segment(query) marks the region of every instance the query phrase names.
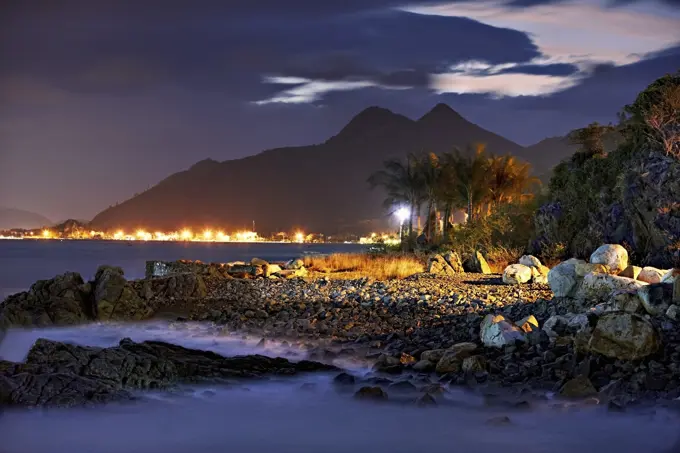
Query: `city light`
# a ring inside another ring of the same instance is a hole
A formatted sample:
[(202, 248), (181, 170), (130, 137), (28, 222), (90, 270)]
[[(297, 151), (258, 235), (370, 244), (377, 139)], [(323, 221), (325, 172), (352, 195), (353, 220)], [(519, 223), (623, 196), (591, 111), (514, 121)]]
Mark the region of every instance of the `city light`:
[(305, 242), (304, 241), (305, 237), (304, 233), (300, 232), (297, 232), (295, 235), (295, 241), (299, 243)]
[(182, 240), (191, 240), (193, 237), (193, 235), (191, 231), (187, 229), (183, 229), (185, 230), (182, 230), (181, 235)]
[(208, 241), (212, 240), (213, 238), (213, 234), (212, 230), (208, 229), (206, 229), (203, 233), (203, 238)]
[(46, 229), (42, 231), (42, 234), (43, 238), (50, 238), (51, 236), (51, 232), (47, 229)]
[(406, 207), (402, 207), (395, 212), (395, 215), (399, 221), (400, 225), (404, 223), (404, 221), (408, 218), (410, 214), (410, 210)]

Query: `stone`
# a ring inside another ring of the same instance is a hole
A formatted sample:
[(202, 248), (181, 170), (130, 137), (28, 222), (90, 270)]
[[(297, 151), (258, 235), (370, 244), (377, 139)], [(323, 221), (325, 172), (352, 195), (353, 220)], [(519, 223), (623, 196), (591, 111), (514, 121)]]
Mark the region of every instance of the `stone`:
[(507, 284), (517, 285), (527, 283), (532, 279), (532, 268), (529, 267), (523, 264), (513, 264), (506, 267), (503, 273), (502, 277), (502, 281)]
[(444, 258), (441, 254), (434, 254), (429, 257), (427, 266), (428, 272), (435, 275), (444, 276), (452, 276), (456, 273), (454, 270)]
[(459, 273), (463, 273), (464, 271), (461, 258), (459, 254), (452, 251), (450, 251), (443, 254), (443, 259), (447, 262), (454, 272)]
[(653, 283), (660, 283), (665, 274), (665, 271), (652, 267), (645, 267), (641, 269), (639, 274), (636, 278), (641, 281), (652, 284)]
[(637, 293), (642, 305), (647, 313), (654, 316), (657, 316), (665, 313), (673, 301), (673, 285), (666, 283), (658, 283), (654, 284), (649, 284), (638, 289)]
[(609, 305), (611, 306), (611, 310), (606, 311), (623, 311), (631, 313), (637, 312), (641, 306), (641, 302), (637, 291), (616, 291), (612, 296)]
[[(646, 280), (638, 278), (641, 273), (643, 269), (637, 266), (631, 265), (629, 265), (622, 271), (618, 274), (620, 276), (634, 279), (638, 279), (642, 281), (646, 281)], [(647, 282), (650, 283), (652, 282)]]
[(466, 272), (488, 274), (492, 273), (490, 268), (488, 264), (483, 256), (479, 251), (475, 251), (471, 256), (467, 258), (463, 264), (463, 266)]
[(509, 345), (514, 345), (516, 341), (525, 341), (524, 335), (521, 329), (509, 322), (501, 315), (488, 314), (483, 320), (480, 327), (480, 337), (484, 345), (488, 347), (493, 347), (500, 348)]
[(667, 310), (666, 312), (666, 316), (671, 319), (675, 321), (680, 321), (680, 306), (676, 305), (671, 305)]
[(576, 276), (582, 278), (591, 273), (602, 274), (609, 274), (610, 272), (608, 267), (601, 264), (597, 264), (582, 262), (575, 265)]
[(544, 322), (543, 329), (551, 340), (555, 340), (559, 337), (573, 337), (588, 328), (589, 324), (588, 317), (584, 314), (577, 314), (569, 313), (565, 315), (554, 315)]
[(612, 273), (617, 274), (625, 269), (628, 265), (628, 252), (623, 246), (616, 244), (606, 244), (601, 246), (592, 253), (589, 262), (595, 264), (602, 264), (608, 267)]
[(255, 257), (251, 259), (250, 264), (254, 266), (267, 266), (270, 264), (267, 261), (256, 257)]
[(576, 265), (585, 261), (577, 260), (572, 258), (559, 264), (550, 270), (548, 274), (548, 283), (556, 298), (557, 297), (570, 297), (577, 290), (577, 284)]
[(444, 355), (447, 349), (437, 349), (435, 350), (428, 350), (421, 353), (420, 359), (426, 361), (430, 362), (435, 363), (439, 362)]
[(580, 299), (591, 302), (604, 301), (608, 301), (616, 291), (635, 291), (648, 284), (633, 279), (610, 274), (590, 273), (584, 277), (578, 290), (575, 296)]
[(269, 264), (265, 266), (264, 267), (264, 276), (268, 278), (272, 276), (274, 276), (278, 274), (282, 271), (282, 269), (279, 265), (275, 264)]
[(446, 350), (436, 366), (435, 371), (440, 374), (453, 373), (458, 373), (461, 369), (463, 360), (468, 357), (477, 349), (477, 344), (467, 342), (457, 344)]
[(520, 329), (527, 333), (531, 332), (539, 328), (539, 324), (537, 320), (534, 315), (530, 315), (518, 321), (516, 324)]
[(345, 372), (343, 372), (334, 377), (333, 382), (334, 384), (344, 386), (349, 386), (354, 385), (356, 381), (355, 377)]
[(296, 270), (300, 269), (304, 267), (304, 262), (300, 259), (295, 259), (286, 263), (284, 267), (288, 270)]
[(585, 376), (579, 376), (566, 382), (560, 390), (560, 395), (566, 398), (585, 398), (597, 395), (597, 391), (590, 380)]
[(662, 283), (671, 283), (675, 282), (680, 279), (677, 277), (680, 277), (680, 269), (669, 269), (664, 275), (661, 280)]
[(486, 358), (481, 355), (477, 355), (465, 358), (462, 363), (462, 371), (468, 374), (472, 374), (480, 372), (486, 371)]
[(384, 401), (388, 399), (388, 394), (381, 388), (377, 386), (363, 386), (355, 393), (354, 397), (361, 400), (380, 401)]
[(623, 360), (638, 360), (654, 353), (659, 349), (660, 339), (656, 330), (650, 322), (640, 315), (622, 312), (614, 312), (601, 315), (586, 345), (588, 350), (610, 357)]
[(421, 360), (419, 361), (413, 365), (413, 370), (420, 372), (426, 372), (430, 371), (435, 368), (436, 364), (436, 362), (432, 362), (428, 360)]
[(519, 258), (519, 264), (525, 265), (525, 266), (538, 268), (542, 267), (542, 265), (539, 259), (532, 255), (525, 255)]
[(419, 407), (435, 406), (437, 405), (436, 401), (434, 397), (428, 393), (425, 393), (417, 398), (415, 401), (415, 405)]

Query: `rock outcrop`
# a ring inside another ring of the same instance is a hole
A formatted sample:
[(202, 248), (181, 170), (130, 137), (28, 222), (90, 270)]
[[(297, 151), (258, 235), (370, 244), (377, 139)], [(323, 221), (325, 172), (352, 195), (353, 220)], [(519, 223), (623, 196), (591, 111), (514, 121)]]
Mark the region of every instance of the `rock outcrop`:
[(464, 261), (463, 266), (466, 272), (488, 274), (492, 273), (490, 268), (488, 264), (483, 255), (478, 251), (476, 251), (471, 255)]
[(128, 339), (122, 340), (118, 346), (109, 348), (82, 347), (43, 339), (39, 339), (31, 349), (25, 363), (0, 362), (0, 404), (39, 406), (71, 406), (133, 398), (129, 390), (168, 388), (181, 383), (211, 381), (229, 378), (259, 378), (266, 375), (289, 375), (302, 372), (335, 370), (332, 366), (310, 361), (292, 362), (282, 358), (272, 358), (256, 355), (227, 358), (211, 352), (189, 349), (176, 345), (160, 342), (135, 343)]

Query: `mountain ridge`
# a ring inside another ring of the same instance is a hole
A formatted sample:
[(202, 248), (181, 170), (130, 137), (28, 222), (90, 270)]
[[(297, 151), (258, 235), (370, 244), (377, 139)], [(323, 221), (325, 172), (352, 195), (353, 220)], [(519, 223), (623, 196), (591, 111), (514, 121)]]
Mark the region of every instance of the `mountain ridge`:
[(19, 229), (34, 229), (52, 225), (52, 221), (44, 216), (30, 211), (14, 208), (4, 207), (0, 206), (0, 230)]
[[(248, 157), (220, 162), (210, 159), (199, 161), (186, 170), (172, 174), (148, 190), (95, 216), (91, 223), (96, 229), (136, 228), (140, 227), (167, 230), (189, 227), (193, 228), (218, 227), (230, 230), (251, 227), (254, 220), (260, 233), (287, 231), (296, 228), (333, 234), (350, 231), (360, 233), (386, 227), (389, 223), (382, 209), (383, 194), (379, 190), (371, 191), (366, 181), (371, 173), (381, 168), (382, 162), (390, 158), (400, 158), (411, 152), (446, 152), (458, 147), (467, 152), (467, 145), (479, 142), (485, 143), (489, 152), (496, 154), (510, 153), (530, 162), (537, 159), (530, 146), (526, 148), (467, 120), (448, 105), (440, 103), (416, 120), (375, 105), (364, 109), (335, 134), (324, 142), (312, 145), (269, 149)], [(558, 162), (545, 162), (545, 151), (540, 150), (541, 166), (551, 166)], [(537, 174), (545, 169), (537, 168)]]

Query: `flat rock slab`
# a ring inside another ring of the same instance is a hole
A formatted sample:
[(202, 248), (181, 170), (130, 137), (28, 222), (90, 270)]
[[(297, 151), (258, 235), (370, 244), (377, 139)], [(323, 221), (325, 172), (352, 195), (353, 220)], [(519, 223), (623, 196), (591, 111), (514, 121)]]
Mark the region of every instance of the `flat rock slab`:
[(259, 378), (269, 375), (291, 375), (301, 372), (336, 370), (333, 366), (311, 361), (292, 362), (286, 359), (252, 355), (227, 358), (212, 352), (190, 349), (168, 343), (151, 341), (136, 343), (124, 338), (117, 347), (104, 348), (77, 346), (39, 338), (31, 349), (25, 363), (0, 362), (0, 404), (11, 404), (37, 406), (71, 406), (132, 398), (129, 390), (142, 389), (160, 389), (183, 383), (191, 383), (240, 378)]

